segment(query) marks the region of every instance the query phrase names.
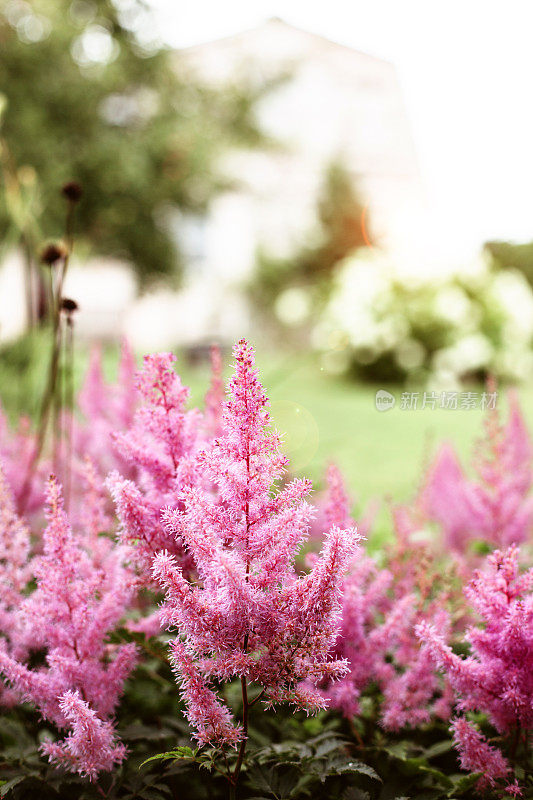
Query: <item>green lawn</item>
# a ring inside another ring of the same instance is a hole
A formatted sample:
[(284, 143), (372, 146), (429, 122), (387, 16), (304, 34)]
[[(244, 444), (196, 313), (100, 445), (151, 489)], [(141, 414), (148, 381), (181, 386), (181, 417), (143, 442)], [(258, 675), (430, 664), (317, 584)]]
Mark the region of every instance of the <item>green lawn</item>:
[[(399, 410), (400, 388), (389, 387), (397, 400), (395, 408), (386, 412), (376, 411), (375, 403), (376, 387), (333, 377), (321, 370), (317, 360), (307, 354), (274, 354), (260, 350), (257, 357), (262, 379), (272, 403), (272, 413), (276, 425), (282, 433), (293, 472), (311, 477), (317, 485), (321, 485), (325, 464), (334, 459), (343, 471), (354, 495), (363, 502), (373, 497), (408, 500), (418, 484), (424, 465), (440, 441), (446, 438), (455, 444), (465, 463), (469, 461), (472, 443), (480, 435), (482, 414), (481, 410)], [(0, 395), (11, 414), (20, 406), (30, 411), (36, 409), (46, 361), (45, 349), (32, 371), (22, 359), (7, 368), (5, 362), (0, 361)], [(177, 367), (184, 381), (191, 386), (193, 402), (201, 402), (208, 380), (208, 366), (193, 369), (180, 356)], [(520, 393), (526, 416), (533, 425), (533, 387), (525, 387)], [(106, 354), (106, 371), (111, 378), (115, 372), (116, 350)], [(82, 377), (87, 361), (87, 353), (81, 353), (77, 365), (78, 381)]]
[[(259, 353), (257, 359), (262, 379), (272, 403), (272, 413), (277, 427), (284, 434), (285, 448), (295, 472), (308, 475), (315, 481), (321, 481), (325, 464), (334, 459), (343, 470), (354, 492), (362, 499), (388, 495), (397, 500), (408, 499), (419, 481), (422, 469), (439, 442), (445, 439), (452, 441), (463, 458), (468, 462), (473, 441), (480, 435), (483, 413), (479, 410), (399, 410), (401, 388), (371, 386), (333, 377), (323, 372), (311, 356), (275, 356)], [(378, 388), (388, 388), (396, 396), (396, 405), (391, 411), (379, 412), (375, 405), (375, 395)], [(206, 376), (182, 370), (200, 401)], [(526, 415), (533, 424), (533, 414), (528, 414), (533, 388), (527, 388), (519, 392)], [(472, 391), (483, 392), (483, 387), (474, 387)]]
[[(325, 465), (332, 459), (342, 468), (352, 494), (362, 507), (371, 498), (409, 501), (418, 486), (425, 466), (441, 441), (448, 440), (454, 444), (466, 467), (470, 466), (472, 445), (481, 434), (483, 413), (479, 410), (400, 410), (400, 387), (387, 387), (396, 397), (396, 407), (383, 413), (376, 410), (375, 395), (380, 386), (372, 386), (330, 376), (320, 369), (318, 362), (310, 355), (283, 355), (259, 352), (257, 359), (264, 385), (271, 400), (273, 418), (284, 439), (286, 452), (290, 458), (292, 471), (312, 478), (317, 487), (322, 485)], [(374, 551), (390, 535), (391, 527), (386, 504), (382, 502), (369, 546)], [(203, 370), (190, 371), (182, 366), (181, 371), (184, 380), (191, 386), (194, 400), (201, 402), (209, 374)], [(532, 402), (533, 387), (524, 387), (519, 394), (531, 428), (533, 424)], [(470, 388), (481, 396), (483, 386)], [(505, 409), (504, 393), (499, 405)]]

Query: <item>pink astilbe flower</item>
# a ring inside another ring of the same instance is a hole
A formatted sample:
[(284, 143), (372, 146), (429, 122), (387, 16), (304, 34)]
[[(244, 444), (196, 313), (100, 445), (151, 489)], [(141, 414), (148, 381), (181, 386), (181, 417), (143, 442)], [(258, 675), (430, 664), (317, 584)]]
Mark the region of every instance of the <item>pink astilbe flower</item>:
[[(247, 733), (236, 728), (218, 697), (211, 681), (240, 677), (245, 698), (250, 683), (257, 684), (267, 705), (286, 701), (311, 711), (325, 706), (324, 697), (313, 687), (323, 679), (343, 676), (347, 663), (330, 658), (330, 651), (336, 637), (340, 607), (340, 585), (344, 569), (356, 550), (358, 537), (353, 529), (343, 530), (335, 527), (329, 532), (319, 558), (309, 575), (298, 577), (293, 567), (296, 553), (306, 537), (313, 510), (304, 500), (311, 488), (308, 481), (296, 480), (275, 492), (272, 485), (282, 477), (288, 460), (281, 454), (279, 436), (270, 430), (266, 395), (258, 379), (251, 348), (243, 339), (234, 348), (236, 364), (225, 408), (222, 435), (198, 454), (197, 462), (203, 481), (182, 491), (182, 508), (168, 509), (163, 516), (168, 530), (180, 537), (194, 562), (198, 579), (190, 584), (174, 556), (159, 553), (154, 562), (154, 575), (167, 593), (161, 614), (163, 624), (177, 629), (180, 637), (172, 645), (174, 666), (181, 677), (183, 697), (200, 743), (233, 744)], [(207, 487), (216, 486), (216, 495)]]
[[(30, 558), (30, 533), (25, 523), (16, 513), (14, 499), (0, 463), (0, 636), (0, 648), (15, 658), (23, 658), (27, 655), (28, 645), (27, 638), (18, 614), (24, 591), (32, 577)], [(0, 702), (4, 705), (10, 705), (17, 700), (17, 694), (6, 687), (0, 687)]]
[(104, 476), (113, 469), (118, 469), (129, 477), (135, 477), (135, 469), (112, 444), (112, 436), (131, 427), (137, 405), (137, 395), (135, 389), (136, 364), (133, 352), (124, 339), (121, 346), (121, 356), (118, 369), (118, 381), (113, 384), (106, 382), (103, 375), (101, 350), (94, 348), (83, 386), (78, 396), (78, 403), (84, 419), (75, 423), (74, 438), (75, 467), (78, 458), (89, 458), (99, 476)]
[(76, 539), (92, 557), (95, 565), (101, 563), (116, 546), (114, 539), (109, 534), (116, 533), (116, 516), (112, 513), (113, 507), (104, 481), (98, 473), (94, 463), (88, 455), (84, 460), (79, 462), (76, 477), (78, 491), (83, 492), (82, 496), (72, 503), (69, 512), (69, 519)]
[(429, 471), (419, 500), (421, 508), (426, 515), (440, 524), (444, 537), (445, 546), (455, 551), (464, 552), (469, 542), (484, 526), (483, 514), (475, 501), (474, 489), (471, 482), (467, 480), (454, 449), (450, 444), (445, 443), (440, 449)]
[(346, 658), (350, 666), (348, 674), (335, 685), (326, 689), (334, 704), (348, 718), (360, 712), (359, 697), (374, 682), (383, 694), (380, 717), (382, 726), (391, 730), (428, 723), (433, 716), (448, 718), (450, 709), (450, 695), (435, 673), (433, 662), (428, 654), (421, 652), (414, 631), (415, 624), (423, 619), (431, 619), (444, 634), (449, 630), (448, 615), (438, 608), (438, 604), (430, 604), (426, 609), (416, 593), (395, 595), (394, 575), (386, 569), (379, 570), (371, 559), (366, 558), (362, 569), (352, 569), (345, 581), (341, 630), (334, 651), (336, 656)]
[(0, 652), (0, 671), (24, 699), (34, 704), (44, 716), (61, 728), (69, 727), (69, 720), (62, 709), (59, 698), (68, 690), (79, 691), (81, 697), (103, 721), (114, 711), (125, 680), (136, 662), (136, 649), (131, 645), (117, 646), (106, 644), (106, 638), (123, 616), (132, 596), (131, 579), (123, 564), (124, 554), (116, 546), (101, 563), (95, 564), (90, 554), (75, 540), (64, 510), (61, 489), (52, 477), (48, 485), (48, 524), (43, 537), (44, 553), (34, 558), (32, 564), (38, 588), (20, 605), (21, 622), (31, 634), (33, 645), (46, 650), (46, 666), (34, 670), (5, 652)]
[(482, 621), (482, 625), (471, 625), (467, 631), (466, 638), (470, 645), (471, 655), (464, 659), (454, 653), (443, 636), (427, 623), (421, 623), (416, 630), (423, 646), (430, 654), (436, 666), (445, 673), (455, 693), (457, 707), (464, 711), (482, 711), (501, 735), (509, 737), (517, 731), (530, 731), (533, 726), (533, 569), (520, 575), (517, 548), (513, 546), (504, 552), (496, 551), (487, 558), (487, 568), (483, 571), (478, 569), (464, 592)]
[(95, 712), (81, 697), (79, 691), (66, 691), (59, 699), (59, 709), (72, 730), (61, 743), (46, 741), (41, 746), (41, 752), (49, 757), (49, 761), (90, 779), (95, 780), (101, 771), (110, 771), (124, 760), (127, 751), (124, 745), (116, 742), (116, 735), (111, 721), (100, 719)]
[(133, 424), (127, 432), (115, 434), (115, 443), (125, 459), (135, 466), (138, 476), (136, 481), (125, 479), (116, 472), (109, 477), (108, 485), (113, 496), (121, 525), (120, 536), (123, 543), (127, 545), (144, 581), (149, 583), (152, 560), (155, 554), (165, 549), (180, 557), (184, 554), (181, 545), (161, 524), (161, 510), (168, 505), (177, 505), (180, 490), (195, 483), (195, 467), (194, 458), (199, 442), (200, 414), (195, 410), (186, 411), (189, 390), (182, 383), (173, 369), (174, 356), (168, 352), (145, 357), (143, 369), (137, 374), (137, 387), (144, 403), (136, 412)]
[(531, 440), (515, 395), (509, 394), (510, 411), (507, 423), (502, 425), (496, 408), (488, 409), (485, 419), (485, 435), (478, 445), (474, 464), (479, 477), (477, 481), (467, 480), (450, 445), (442, 448), (428, 474), (420, 501), (428, 517), (439, 522), (443, 530), (447, 547), (463, 552), (471, 539), (480, 539), (501, 547), (525, 541), (533, 528), (533, 497), (529, 494), (533, 481), (532, 449)]
[(453, 741), (459, 753), (461, 767), (466, 771), (483, 773), (478, 783), (478, 787), (481, 791), (489, 786), (494, 786), (499, 779), (504, 778), (510, 771), (509, 763), (498, 749), (489, 745), (486, 739), (475, 726), (464, 718), (457, 718), (452, 721), (451, 729), (453, 733)]
[(484, 528), (482, 532), (487, 541), (501, 547), (506, 547), (514, 543), (518, 544), (526, 540), (531, 532), (533, 520), (533, 498), (529, 493), (533, 482), (532, 451), (531, 440), (515, 395), (511, 393), (509, 418), (506, 426), (501, 423), (496, 408), (488, 411), (485, 421), (486, 434), (479, 446), (476, 466), (482, 482), (474, 487), (477, 505), (484, 517)]
[(32, 577), (31, 566), (29, 562), (30, 550), (30, 533), (25, 523), (16, 512), (14, 499), (6, 479), (2, 466), (0, 462), (0, 631), (7, 633), (11, 630), (13, 621), (12, 617), (20, 605), (22, 593)]
[(33, 515), (40, 511), (44, 498), (43, 485), (47, 467), (44, 462), (36, 464), (32, 467), (35, 449), (34, 433), (28, 418), (22, 417), (16, 430), (11, 429), (6, 415), (0, 405), (0, 459), (3, 465), (4, 477), (13, 495), (16, 510), (18, 514)]
[(223, 370), (221, 353), (220, 349), (217, 345), (213, 345), (210, 352), (211, 366), (211, 379), (209, 388), (205, 396), (204, 426), (206, 437), (209, 439), (215, 436), (219, 436), (222, 431), (223, 413), (225, 396), (224, 385), (222, 374)]
[(220, 701), (207, 683), (205, 677), (195, 662), (194, 656), (187, 652), (186, 646), (177, 638), (171, 645), (171, 663), (181, 690), (186, 709), (186, 716), (190, 724), (194, 728), (197, 741), (202, 745), (207, 744), (214, 741), (220, 745), (235, 745), (242, 739), (242, 729), (233, 723), (231, 713), (227, 706)]
[(386, 568), (379, 568), (373, 559), (365, 556), (352, 564), (343, 583), (342, 624), (334, 650), (336, 657), (348, 659), (350, 670), (340, 682), (324, 690), (332, 697), (332, 703), (348, 718), (360, 712), (359, 697), (373, 683), (382, 691), (380, 721), (383, 727), (394, 730), (426, 723), (434, 716), (448, 718), (450, 710), (450, 691), (435, 672), (433, 662), (427, 653), (422, 653), (413, 629), (417, 622), (430, 619), (443, 634), (447, 635), (449, 628), (448, 615), (442, 606), (449, 600), (435, 576), (431, 555), (425, 543), (411, 541), (416, 527), (406, 508), (393, 509), (397, 540), (389, 555)]
[(332, 463), (327, 468), (325, 477), (326, 483), (326, 490), (317, 505), (317, 516), (311, 525), (311, 537), (316, 538), (322, 536), (323, 532), (330, 529), (334, 524), (341, 528), (356, 526), (359, 534), (362, 538), (366, 538), (372, 527), (378, 508), (377, 503), (370, 503), (364, 512), (362, 517), (356, 523), (351, 514), (352, 501), (348, 494), (342, 473), (336, 464)]

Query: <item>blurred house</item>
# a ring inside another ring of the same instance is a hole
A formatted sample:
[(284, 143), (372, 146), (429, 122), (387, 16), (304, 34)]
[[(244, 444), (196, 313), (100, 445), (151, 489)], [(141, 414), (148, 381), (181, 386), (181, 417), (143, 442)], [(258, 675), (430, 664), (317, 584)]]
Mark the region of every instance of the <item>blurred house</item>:
[(180, 70), (185, 66), (210, 85), (226, 85), (242, 81), (254, 87), (270, 82), (273, 88), (260, 99), (257, 111), (261, 128), (273, 142), (272, 148), (259, 151), (244, 150), (227, 155), (224, 165), (225, 172), (239, 187), (215, 199), (208, 216), (177, 220), (177, 230), (186, 241), (191, 274), (225, 284), (236, 284), (251, 273), (258, 247), (275, 256), (288, 257), (312, 235), (316, 226), (317, 201), (327, 168), (334, 162), (343, 163), (368, 210), (369, 237), (386, 249), (394, 251), (399, 232), (405, 229), (406, 219), (417, 216), (424, 205), (424, 195), (411, 133), (395, 68), (390, 63), (294, 27), (278, 19), (271, 19), (258, 27), (224, 39), (195, 46), (179, 52), (176, 57)]

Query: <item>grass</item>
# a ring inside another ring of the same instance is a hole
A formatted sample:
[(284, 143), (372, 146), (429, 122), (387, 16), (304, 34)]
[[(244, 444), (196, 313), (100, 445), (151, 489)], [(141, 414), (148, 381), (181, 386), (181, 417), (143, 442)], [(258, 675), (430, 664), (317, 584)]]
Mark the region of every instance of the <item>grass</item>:
[[(311, 354), (273, 353), (259, 349), (257, 360), (263, 382), (271, 401), (274, 422), (283, 435), (285, 451), (290, 459), (292, 472), (309, 476), (317, 486), (321, 485), (326, 464), (332, 459), (340, 466), (355, 497), (363, 504), (372, 498), (390, 498), (396, 501), (408, 501), (418, 486), (424, 467), (440, 442), (446, 439), (455, 445), (464, 463), (469, 464), (472, 445), (481, 432), (482, 414), (481, 410), (400, 410), (400, 388), (371, 386), (328, 375)], [(18, 409), (35, 413), (44, 379), (48, 347), (41, 337), (29, 347), (27, 343), (10, 350), (10, 358), (0, 357), (0, 396), (14, 419)], [(192, 403), (201, 403), (209, 378), (208, 365), (192, 368), (183, 357), (178, 357), (178, 369), (184, 382), (191, 386)], [(388, 388), (396, 397), (396, 407), (386, 412), (379, 412), (374, 403), (377, 388)], [(524, 387), (519, 393), (526, 416), (533, 425), (533, 387)], [(117, 356), (116, 349), (106, 351), (105, 365), (108, 378), (114, 379)], [(80, 348), (76, 366), (77, 382), (81, 381), (88, 359), (87, 349)], [(481, 392), (483, 387), (473, 387), (473, 391)]]

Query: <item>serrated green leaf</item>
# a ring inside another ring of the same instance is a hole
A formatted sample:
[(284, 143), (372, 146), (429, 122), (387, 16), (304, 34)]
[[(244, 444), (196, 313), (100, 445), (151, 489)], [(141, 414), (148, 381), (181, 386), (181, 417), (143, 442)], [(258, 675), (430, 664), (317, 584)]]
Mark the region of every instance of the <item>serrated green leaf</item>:
[(372, 779), (381, 782), (381, 778), (380, 777), (373, 768), (363, 762), (352, 759), (347, 761), (345, 760), (341, 763), (326, 764), (326, 775), (338, 775), (352, 773), (363, 774)]
[(325, 739), (318, 744), (313, 755), (317, 758), (321, 758), (326, 755), (334, 751), (338, 751), (343, 745), (342, 741), (338, 739)]
[(158, 760), (196, 760), (197, 750), (193, 750), (189, 747), (180, 747), (173, 750), (157, 754), (145, 760), (140, 764), (139, 769), (140, 769), (145, 765), (150, 762)]
[(398, 760), (407, 760), (411, 758), (409, 751), (412, 747), (410, 742), (403, 741), (399, 741), (388, 744), (381, 748), (387, 754)]
[(256, 765), (248, 772), (248, 778), (251, 786), (269, 794), (276, 794), (272, 787), (273, 781), (273, 775), (271, 770), (267, 770), (260, 765)]

